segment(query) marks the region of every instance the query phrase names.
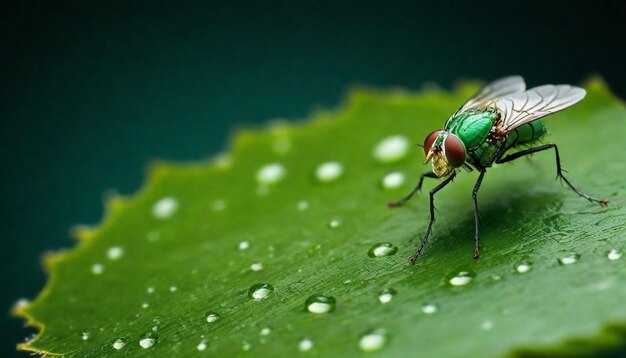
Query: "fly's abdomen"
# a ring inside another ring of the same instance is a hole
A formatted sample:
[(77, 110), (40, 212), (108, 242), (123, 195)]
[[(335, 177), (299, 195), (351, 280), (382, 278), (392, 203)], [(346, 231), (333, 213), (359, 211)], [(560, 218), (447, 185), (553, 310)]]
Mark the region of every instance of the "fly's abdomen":
[(510, 133), (507, 138), (507, 143), (506, 147), (509, 148), (514, 147), (520, 145), (529, 144), (534, 142), (540, 139), (546, 133), (546, 129), (543, 123), (539, 120), (535, 120), (535, 121), (525, 124), (517, 128)]

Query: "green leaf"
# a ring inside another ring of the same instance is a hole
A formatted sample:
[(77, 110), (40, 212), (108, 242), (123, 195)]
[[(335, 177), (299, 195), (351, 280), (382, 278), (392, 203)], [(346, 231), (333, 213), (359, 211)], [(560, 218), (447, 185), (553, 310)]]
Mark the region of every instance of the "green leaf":
[[(437, 181), (427, 179), (425, 191), (404, 208), (389, 210), (385, 204), (408, 193), (424, 170), (422, 149), (411, 144), (404, 151), (375, 153), (376, 146), (390, 136), (403, 136), (418, 144), (478, 88), (468, 84), (452, 93), (431, 90), (420, 92), (354, 90), (340, 110), (315, 114), (311, 120), (295, 125), (277, 123), (264, 130), (245, 131), (236, 135), (231, 152), (208, 163), (155, 165), (143, 190), (132, 198), (111, 198), (104, 223), (98, 228), (77, 230), (78, 248), (46, 259), (50, 277), (47, 286), (33, 303), (16, 309), (16, 313), (29, 318), (42, 331), (33, 341), (20, 345), (20, 349), (41, 353), (86, 356), (188, 356), (205, 354), (271, 356), (359, 356), (365, 346), (389, 357), (498, 356), (514, 354), (591, 354), (623, 343), (626, 329), (626, 258), (608, 259), (609, 250), (624, 253), (626, 184), (624, 180), (626, 109), (598, 79), (587, 83), (588, 95), (583, 102), (544, 121), (551, 134), (545, 140), (558, 143), (562, 161), (572, 181), (591, 195), (611, 199), (607, 208), (583, 200), (556, 180), (553, 151), (489, 169), (478, 197), (482, 221), (482, 258), (473, 261), (473, 212), (471, 192), (478, 173), (463, 173), (436, 196), (437, 216), (433, 237), (415, 266), (406, 263), (422, 237), (428, 219), (428, 194)], [(397, 254), (372, 258), (367, 251), (380, 242), (398, 246)], [(270, 284), (274, 290), (265, 299), (253, 300), (248, 289), (256, 284)], [(383, 188), (384, 175), (399, 171), (406, 180), (397, 188)], [(304, 303), (314, 294), (328, 297), (311, 309), (328, 313), (308, 313)], [(448, 280), (463, 271), (468, 272), (467, 285), (453, 287)], [(576, 262), (564, 266), (557, 259), (572, 256)], [(517, 267), (525, 262), (531, 270), (520, 274)], [(386, 289), (396, 290), (384, 297), (381, 304), (379, 294)], [(126, 344), (118, 351), (113, 344), (119, 338)], [(208, 323), (209, 312), (220, 316)]]

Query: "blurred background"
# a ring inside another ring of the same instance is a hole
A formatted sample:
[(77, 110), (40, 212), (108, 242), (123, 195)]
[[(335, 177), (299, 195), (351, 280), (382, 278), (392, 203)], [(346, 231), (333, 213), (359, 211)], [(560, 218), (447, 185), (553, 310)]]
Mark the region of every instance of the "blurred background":
[(623, 50), (626, 37), (626, 1), (492, 1), (282, 1), (11, 1), (0, 4), (0, 92), (0, 207), (2, 247), (0, 251), (1, 357), (18, 356), (14, 345), (34, 333), (7, 313), (18, 298), (34, 298), (47, 280), (40, 263), (43, 252), (74, 246), (67, 232), (75, 224), (98, 224), (103, 214), (103, 199), (110, 193), (132, 194), (141, 187), (148, 164), (155, 159), (190, 161), (205, 159), (226, 148), (229, 136), (240, 127), (254, 126), (273, 118), (300, 119), (317, 108), (332, 108), (340, 104), (350, 86), (365, 85), (380, 88), (403, 87), (414, 91), (433, 83), (449, 89), (458, 79), (490, 80), (503, 75), (522, 74), (530, 86), (548, 83), (579, 83), (592, 74), (600, 74), (617, 94), (626, 99), (626, 57)]

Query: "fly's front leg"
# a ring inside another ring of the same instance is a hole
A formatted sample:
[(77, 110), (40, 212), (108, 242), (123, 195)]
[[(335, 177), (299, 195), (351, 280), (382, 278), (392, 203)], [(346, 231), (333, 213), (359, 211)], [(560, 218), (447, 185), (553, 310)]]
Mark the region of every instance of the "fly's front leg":
[(401, 199), (397, 201), (393, 202), (390, 202), (386, 205), (390, 208), (393, 208), (402, 206), (409, 200), (419, 191), (420, 191), (425, 177), (432, 178), (439, 178), (431, 171), (427, 172), (425, 172), (420, 175), (420, 177), (419, 181), (417, 185), (408, 195)]
[(480, 169), (480, 174), (476, 183), (473, 190), (472, 195), (474, 206), (475, 228), (475, 244), (474, 259), (478, 259), (480, 256), (479, 248), (480, 232), (479, 214), (477, 200), (477, 194), (482, 182), (485, 173), (486, 173), (485, 169)]
[(496, 162), (497, 164), (508, 162), (516, 159), (520, 157), (538, 152), (549, 149), (554, 148), (556, 157), (557, 171), (557, 177), (563, 180), (567, 184), (569, 188), (580, 196), (592, 202), (598, 203), (604, 206), (608, 205), (609, 200), (605, 199), (596, 199), (588, 195), (577, 189), (564, 174), (561, 166), (560, 159), (558, 149), (556, 144), (551, 143), (539, 146), (518, 152), (514, 153), (503, 158), (499, 158)]
[(428, 226), (425, 234), (416, 252), (409, 260), (413, 264), (420, 255), (427, 241), (430, 236), (432, 230), (432, 226), (435, 220), (434, 195), (440, 190), (452, 181), (456, 174), (456, 172), (452, 172), (452, 174), (441, 183), (434, 188), (430, 192), (430, 217)]

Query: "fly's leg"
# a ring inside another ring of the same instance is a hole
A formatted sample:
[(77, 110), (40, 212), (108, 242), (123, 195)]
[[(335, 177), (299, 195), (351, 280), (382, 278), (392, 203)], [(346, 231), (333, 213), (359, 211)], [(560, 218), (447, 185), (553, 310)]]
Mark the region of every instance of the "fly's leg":
[(397, 201), (393, 202), (390, 202), (386, 205), (390, 208), (394, 208), (402, 206), (409, 200), (419, 191), (420, 191), (425, 177), (432, 178), (439, 178), (431, 171), (427, 172), (425, 172), (420, 175), (420, 177), (419, 181), (417, 185), (408, 195), (401, 199)]
[(434, 195), (440, 190), (452, 181), (456, 174), (456, 172), (452, 172), (452, 174), (442, 182), (430, 191), (430, 217), (428, 226), (425, 234), (415, 254), (408, 259), (413, 265), (417, 259), (420, 255), (431, 233), (433, 222), (434, 224), (435, 218)]
[(479, 219), (479, 215), (477, 199), (477, 194), (482, 182), (484, 175), (487, 172), (483, 169), (480, 169), (480, 174), (475, 185), (473, 190), (472, 195), (474, 206), (475, 230), (475, 244), (474, 259), (478, 259), (480, 257), (479, 246), (480, 234)]
[(580, 196), (592, 202), (598, 203), (604, 206), (608, 205), (608, 199), (596, 199), (588, 195), (577, 189), (563, 173), (561, 166), (558, 149), (556, 144), (551, 143), (520, 151), (509, 155), (503, 158), (499, 158), (495, 163), (505, 163), (516, 159), (520, 157), (538, 152), (549, 149), (554, 148), (556, 157), (557, 171), (557, 177), (563, 180), (567, 184), (569, 188)]

